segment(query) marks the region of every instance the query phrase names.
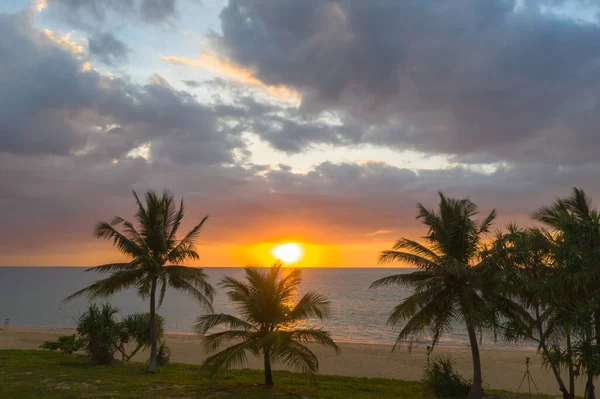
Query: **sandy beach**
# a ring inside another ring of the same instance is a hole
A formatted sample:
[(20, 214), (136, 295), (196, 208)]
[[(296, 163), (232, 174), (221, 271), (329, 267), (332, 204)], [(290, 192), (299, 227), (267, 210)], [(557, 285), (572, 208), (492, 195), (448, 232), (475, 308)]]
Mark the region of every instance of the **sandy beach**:
[[(344, 343), (339, 343), (343, 354), (337, 355), (329, 351), (316, 347), (314, 349), (320, 360), (320, 373), (325, 374), (365, 377), (377, 377), (408, 380), (420, 380), (426, 358), (424, 346), (415, 346), (410, 354), (404, 346), (391, 353), (391, 345)], [(516, 390), (524, 374), (526, 355), (532, 360), (531, 374), (541, 393), (558, 394), (557, 385), (552, 374), (542, 369), (540, 356), (534, 350), (499, 348), (481, 348), (481, 355), (485, 386), (498, 389)], [(74, 330), (34, 329), (8, 328), (0, 331), (0, 349), (37, 349), (43, 341), (56, 339), (57, 336), (72, 334)], [(172, 361), (184, 363), (200, 364), (206, 356), (201, 344), (201, 337), (193, 335), (167, 333), (167, 342), (172, 352)], [(471, 373), (470, 349), (466, 347), (437, 347), (433, 355), (450, 355), (455, 359), (457, 368), (467, 378)], [(261, 368), (261, 362), (257, 359), (251, 359), (248, 368)], [(144, 361), (147, 355), (141, 352), (134, 360)], [(579, 392), (583, 392), (583, 384), (579, 383)]]

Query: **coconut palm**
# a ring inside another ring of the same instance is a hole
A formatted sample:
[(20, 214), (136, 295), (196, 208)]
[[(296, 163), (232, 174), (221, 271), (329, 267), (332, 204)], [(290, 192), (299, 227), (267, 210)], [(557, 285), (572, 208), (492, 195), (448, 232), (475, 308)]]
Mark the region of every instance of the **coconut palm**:
[(496, 316), (498, 329), (507, 341), (514, 342), (526, 340), (537, 344), (545, 366), (553, 372), (563, 397), (567, 399), (571, 397), (567, 385), (561, 375), (563, 366), (567, 363), (560, 347), (553, 343), (566, 340), (565, 331), (570, 333), (569, 318), (564, 315), (572, 312), (563, 311), (565, 301), (557, 300), (552, 283), (558, 278), (554, 261), (554, 248), (551, 235), (545, 230), (538, 228), (522, 229), (511, 223), (505, 233), (499, 233), (483, 254), (485, 266), (483, 274), (484, 286), (483, 290), (488, 297), (490, 312)]
[(328, 316), (330, 309), (328, 300), (321, 294), (309, 292), (296, 301), (301, 274), (300, 270), (282, 270), (280, 263), (268, 269), (245, 268), (245, 282), (231, 277), (225, 277), (221, 282), (221, 286), (228, 290), (226, 295), (237, 307), (240, 317), (227, 314), (212, 314), (199, 317), (194, 330), (201, 334), (205, 334), (213, 328), (222, 326), (228, 329), (205, 336), (205, 347), (209, 353), (216, 352), (221, 345), (232, 341), (236, 343), (207, 358), (201, 367), (213, 376), (246, 362), (248, 353), (258, 356), (262, 355), (264, 362), (265, 385), (274, 386), (271, 368), (271, 364), (278, 361), (308, 374), (310, 378), (314, 378), (314, 373), (318, 371), (318, 359), (305, 343), (316, 343), (332, 349), (339, 353), (338, 347), (327, 332), (319, 328), (305, 327), (307, 320), (313, 318), (322, 320)]
[[(585, 350), (580, 353), (579, 365), (588, 374), (584, 398), (595, 399), (594, 379), (600, 370), (600, 361), (596, 353), (600, 353), (600, 271), (600, 214), (593, 206), (591, 200), (583, 189), (573, 188), (572, 194), (565, 198), (558, 198), (552, 205), (541, 208), (532, 214), (533, 218), (551, 229), (550, 239), (555, 247), (555, 260), (558, 276), (554, 281), (553, 292), (554, 296), (563, 295), (556, 302), (567, 309), (564, 314), (578, 314), (577, 321), (568, 331), (578, 331), (581, 340), (574, 344)], [(568, 364), (570, 384), (570, 396), (574, 398), (574, 375), (576, 374), (573, 358)], [(593, 331), (588, 327), (593, 326)]]
[(388, 324), (393, 325), (406, 322), (399, 334), (394, 349), (399, 343), (408, 341), (410, 350), (416, 338), (427, 329), (432, 335), (432, 350), (446, 330), (450, 329), (453, 321), (462, 320), (466, 325), (470, 342), (473, 362), (473, 382), (468, 398), (482, 398), (482, 379), (479, 349), (477, 339), (477, 330), (483, 327), (482, 311), (485, 306), (485, 302), (477, 288), (479, 280), (479, 268), (475, 267), (482, 246), (481, 242), (483, 234), (487, 233), (496, 216), (495, 209), (479, 223), (473, 219), (478, 213), (478, 207), (468, 199), (460, 199), (448, 198), (439, 192), (440, 201), (438, 210), (429, 210), (418, 203), (418, 218), (428, 227), (428, 232), (424, 239), (424, 244), (405, 238), (398, 240), (392, 250), (382, 251), (379, 260), (380, 264), (397, 261), (416, 267), (418, 270), (411, 273), (388, 276), (372, 283), (371, 287), (395, 285), (414, 288), (414, 294), (400, 302), (393, 310), (388, 319)]
[(130, 258), (130, 262), (106, 264), (86, 270), (110, 275), (69, 296), (66, 301), (85, 294), (91, 298), (106, 297), (124, 289), (135, 288), (141, 297), (150, 299), (151, 349), (148, 371), (153, 373), (156, 367), (157, 347), (158, 341), (155, 321), (158, 295), (158, 308), (162, 303), (168, 286), (191, 295), (204, 307), (212, 311), (213, 287), (208, 283), (206, 274), (201, 269), (180, 265), (187, 260), (195, 260), (200, 258), (194, 248), (195, 241), (209, 216), (206, 216), (181, 239), (177, 241), (177, 234), (184, 216), (184, 209), (183, 199), (178, 209), (172, 193), (164, 191), (161, 196), (152, 191), (146, 193), (144, 206), (135, 191), (133, 193), (138, 209), (135, 215), (136, 226), (120, 217), (115, 217), (111, 223), (101, 221), (96, 225), (94, 233), (96, 237), (112, 240), (119, 251)]

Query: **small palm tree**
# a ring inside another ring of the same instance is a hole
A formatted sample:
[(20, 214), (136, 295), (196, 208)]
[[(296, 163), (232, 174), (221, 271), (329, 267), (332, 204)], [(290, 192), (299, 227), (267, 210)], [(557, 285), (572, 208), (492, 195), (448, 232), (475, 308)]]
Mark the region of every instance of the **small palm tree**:
[[(168, 286), (192, 295), (204, 307), (212, 311), (212, 304), (214, 289), (207, 281), (207, 277), (202, 269), (179, 265), (187, 260), (195, 260), (200, 258), (194, 249), (194, 244), (208, 216), (204, 217), (183, 239), (177, 240), (176, 236), (184, 215), (183, 199), (178, 209), (171, 193), (165, 190), (161, 196), (151, 191), (146, 193), (144, 206), (134, 190), (133, 194), (138, 207), (135, 217), (137, 228), (130, 222), (116, 216), (111, 223), (99, 221), (94, 232), (96, 237), (114, 240), (114, 244), (122, 253), (131, 258), (130, 262), (107, 264), (87, 269), (110, 275), (79, 291), (65, 299), (70, 300), (78, 296), (87, 295), (91, 298), (106, 297), (124, 289), (135, 288), (141, 297), (150, 299), (151, 349), (148, 371), (155, 372), (158, 341), (156, 327), (157, 289), (160, 284), (158, 307), (162, 304)], [(120, 226), (122, 231), (116, 230)]]
[(481, 241), (482, 235), (488, 232), (497, 214), (494, 209), (481, 223), (472, 219), (478, 212), (478, 207), (468, 199), (459, 199), (447, 198), (440, 192), (439, 211), (429, 210), (418, 203), (418, 217), (430, 229), (424, 238), (426, 245), (402, 237), (391, 250), (381, 252), (379, 263), (398, 261), (419, 268), (416, 272), (389, 276), (373, 282), (371, 288), (392, 285), (406, 286), (414, 289), (414, 294), (404, 300), (394, 308), (388, 320), (388, 324), (393, 325), (406, 322), (399, 335), (395, 346), (404, 341), (409, 341), (409, 351), (414, 341), (423, 331), (428, 330), (432, 336), (432, 349), (436, 345), (443, 333), (449, 329), (454, 320), (465, 320), (471, 347), (474, 371), (473, 382), (468, 399), (482, 398), (482, 379), (479, 350), (477, 339), (477, 329), (483, 326), (482, 316), (485, 302), (477, 288), (478, 278), (478, 268), (474, 267), (482, 246)]
[(314, 353), (303, 344), (313, 342), (333, 349), (339, 354), (339, 349), (327, 331), (321, 329), (296, 327), (300, 323), (311, 318), (323, 319), (329, 315), (329, 301), (322, 295), (310, 291), (295, 302), (301, 274), (300, 270), (282, 271), (281, 264), (275, 264), (272, 268), (264, 270), (245, 267), (245, 282), (231, 277), (225, 277), (220, 284), (228, 290), (227, 295), (238, 307), (240, 318), (227, 314), (212, 314), (199, 317), (194, 329), (201, 334), (205, 334), (211, 329), (218, 326), (226, 326), (227, 330), (205, 336), (205, 348), (210, 352), (215, 352), (224, 342), (241, 341), (207, 358), (201, 367), (214, 376), (235, 366), (246, 362), (248, 353), (263, 356), (265, 380), (266, 386), (273, 386), (271, 363), (279, 361), (308, 374), (312, 379), (318, 370), (318, 360)]

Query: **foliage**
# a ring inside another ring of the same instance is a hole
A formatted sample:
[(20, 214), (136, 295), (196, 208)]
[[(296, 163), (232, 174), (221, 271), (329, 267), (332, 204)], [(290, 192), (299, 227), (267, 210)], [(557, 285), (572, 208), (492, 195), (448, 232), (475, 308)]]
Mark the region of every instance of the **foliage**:
[[(150, 319), (148, 313), (129, 315), (122, 320), (118, 320), (118, 309), (106, 303), (100, 307), (96, 304), (91, 304), (78, 320), (77, 335), (59, 337), (57, 341), (46, 341), (39, 348), (52, 351), (57, 350), (69, 354), (81, 350), (85, 350), (87, 356), (93, 364), (111, 364), (114, 360), (114, 356), (118, 351), (121, 355), (123, 361), (129, 361), (140, 349), (149, 347), (151, 343), (151, 334)], [(164, 319), (158, 314), (156, 319), (156, 330), (160, 340), (164, 333)], [(161, 345), (162, 363), (167, 365), (170, 353), (163, 341)]]
[(431, 395), (438, 398), (463, 398), (467, 396), (472, 385), (462, 377), (458, 372), (454, 370), (454, 362), (450, 357), (442, 356), (438, 356), (433, 361), (425, 367), (424, 371), (423, 384), (426, 395)]
[(166, 344), (166, 342), (162, 341), (158, 348), (157, 361), (157, 365), (160, 366), (165, 366), (169, 364), (170, 362), (171, 352), (169, 348)]
[[(545, 366), (554, 373), (564, 399), (575, 398), (575, 379), (579, 377), (587, 380), (584, 396), (589, 399), (595, 398), (594, 378), (600, 374), (600, 260), (600, 216), (583, 190), (574, 188), (571, 196), (557, 199), (552, 205), (543, 207), (531, 215), (544, 226), (537, 228), (522, 229), (510, 224), (506, 233), (499, 233), (495, 240), (483, 254), (485, 266), (485, 290), (491, 299), (491, 308), (496, 314), (497, 327), (502, 331), (505, 338), (515, 341), (526, 339), (537, 343)], [(564, 381), (561, 373), (566, 373), (568, 379)]]
[(127, 335), (122, 325), (117, 319), (118, 309), (108, 304), (104, 304), (100, 307), (92, 303), (79, 319), (77, 328), (77, 332), (81, 340), (86, 343), (84, 349), (91, 362), (98, 364), (111, 364), (114, 359), (114, 355), (121, 345), (122, 341), (127, 339)]
[(77, 335), (73, 334), (68, 336), (62, 336), (58, 337), (57, 341), (45, 341), (41, 346), (40, 344), (40, 349), (52, 351), (61, 351), (62, 353), (69, 354), (82, 350), (85, 346), (85, 341), (81, 340)]
[(408, 341), (410, 350), (414, 341), (426, 331), (432, 335), (432, 350), (443, 334), (450, 329), (453, 321), (463, 321), (466, 325), (470, 340), (474, 367), (473, 386), (469, 397), (480, 398), (482, 394), (482, 381), (477, 332), (487, 326), (487, 303), (480, 290), (482, 268), (478, 264), (480, 252), (483, 248), (482, 237), (489, 229), (496, 216), (495, 209), (479, 223), (473, 219), (478, 213), (478, 207), (468, 199), (460, 199), (448, 198), (439, 192), (440, 201), (438, 210), (429, 210), (418, 203), (418, 217), (428, 229), (424, 244), (405, 238), (400, 239), (392, 249), (381, 253), (380, 263), (399, 261), (417, 268), (415, 272), (390, 276), (374, 281), (371, 287), (395, 285), (413, 288), (413, 294), (399, 303), (393, 310), (388, 319), (389, 325), (403, 324), (395, 345)]
[[(269, 389), (254, 383), (262, 374), (257, 370), (232, 370), (226, 379), (215, 382), (199, 377), (200, 366), (174, 363), (162, 369), (160, 373), (149, 375), (142, 372), (142, 365), (138, 363), (115, 364), (111, 367), (92, 367), (81, 363), (71, 355), (42, 351), (0, 350), (0, 373), (2, 377), (0, 384), (0, 397), (6, 398), (82, 399), (91, 397), (99, 399), (117, 398), (140, 399), (180, 398), (233, 399), (296, 399), (303, 397), (310, 399), (414, 399), (422, 396), (423, 387), (421, 382), (373, 378), (362, 378), (324, 375), (320, 376), (318, 388), (307, 384), (304, 375), (285, 371), (278, 371), (278, 387)], [(489, 394), (507, 398), (521, 398), (524, 396), (502, 391), (490, 391)], [(552, 397), (540, 395), (539, 399)]]
[[(152, 342), (152, 334), (150, 320), (150, 315), (147, 313), (139, 313), (126, 316), (121, 323), (126, 334), (125, 338), (121, 343), (119, 350), (123, 356), (123, 360), (128, 361), (141, 349), (145, 349), (151, 346)], [(157, 337), (160, 341), (164, 334), (164, 319), (158, 313), (155, 318), (156, 330)], [(133, 344), (133, 348), (128, 354), (124, 345), (129, 343)]]
[[(87, 269), (110, 275), (69, 296), (66, 300), (86, 294), (91, 298), (106, 297), (124, 289), (136, 289), (140, 297), (150, 299), (150, 326), (155, 325), (152, 321), (155, 317), (157, 304), (161, 306), (168, 286), (191, 295), (203, 306), (212, 311), (212, 302), (214, 291), (202, 269), (180, 265), (187, 260), (197, 260), (199, 256), (194, 249), (195, 242), (208, 216), (206, 216), (179, 241), (177, 236), (185, 211), (183, 199), (178, 209), (172, 193), (164, 191), (161, 196), (150, 190), (146, 193), (144, 205), (134, 190), (133, 194), (138, 208), (135, 217), (136, 224), (117, 216), (110, 222), (98, 222), (94, 232), (96, 237), (111, 240), (119, 251), (131, 259), (129, 262), (107, 264)], [(156, 331), (151, 331), (151, 355), (147, 370), (155, 371), (158, 342)]]
[(323, 319), (329, 315), (329, 301), (321, 294), (309, 292), (296, 301), (296, 297), (301, 275), (300, 269), (282, 271), (280, 263), (268, 269), (245, 268), (245, 282), (231, 277), (225, 277), (220, 284), (227, 289), (228, 298), (237, 305), (241, 318), (227, 314), (212, 314), (199, 317), (194, 329), (201, 335), (218, 326), (224, 326), (227, 330), (205, 336), (205, 347), (210, 353), (216, 352), (221, 345), (234, 341), (241, 341), (207, 358), (203, 364), (203, 370), (214, 376), (246, 362), (248, 354), (262, 355), (264, 359), (265, 384), (272, 387), (271, 363), (279, 361), (304, 372), (312, 379), (318, 370), (318, 359), (305, 344), (314, 343), (333, 349), (339, 353), (339, 348), (331, 338), (328, 332), (321, 329), (297, 327), (300, 322), (313, 318)]

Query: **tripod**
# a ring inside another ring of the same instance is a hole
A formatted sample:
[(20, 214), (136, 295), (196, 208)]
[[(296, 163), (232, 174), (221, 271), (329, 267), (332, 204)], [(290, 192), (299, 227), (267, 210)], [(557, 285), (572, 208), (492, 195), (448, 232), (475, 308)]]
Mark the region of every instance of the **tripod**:
[(526, 378), (527, 378), (528, 386), (528, 390), (529, 396), (531, 399), (531, 385), (532, 383), (537, 393), (539, 396), (539, 391), (533, 379), (529, 370), (530, 361), (530, 357), (526, 357), (526, 370), (519, 386), (516, 392), (518, 393)]

